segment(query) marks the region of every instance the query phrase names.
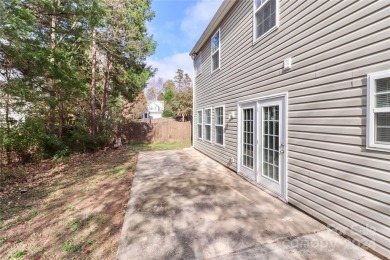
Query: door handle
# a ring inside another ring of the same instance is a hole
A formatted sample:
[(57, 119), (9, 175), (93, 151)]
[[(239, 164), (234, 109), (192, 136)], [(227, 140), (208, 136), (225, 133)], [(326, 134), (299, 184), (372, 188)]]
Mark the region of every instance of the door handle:
[(283, 154), (284, 152), (284, 144), (280, 144), (280, 146), (279, 153)]

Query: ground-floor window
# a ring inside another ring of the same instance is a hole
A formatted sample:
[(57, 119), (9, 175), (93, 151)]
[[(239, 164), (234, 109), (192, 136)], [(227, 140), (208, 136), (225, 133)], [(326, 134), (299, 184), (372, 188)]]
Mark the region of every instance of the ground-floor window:
[(224, 107), (220, 106), (222, 107), (216, 107), (215, 110), (215, 143), (222, 145), (224, 145)]
[(211, 141), (211, 109), (205, 109), (204, 117), (205, 123), (205, 135), (204, 139), (207, 141)]
[(367, 118), (368, 116), (367, 125), (367, 146), (370, 148), (386, 150), (390, 150), (390, 70), (368, 74), (368, 89), (367, 93), (368, 95)]
[(199, 110), (197, 113), (197, 134), (198, 138), (202, 138), (202, 121), (203, 123), (202, 114), (202, 110)]

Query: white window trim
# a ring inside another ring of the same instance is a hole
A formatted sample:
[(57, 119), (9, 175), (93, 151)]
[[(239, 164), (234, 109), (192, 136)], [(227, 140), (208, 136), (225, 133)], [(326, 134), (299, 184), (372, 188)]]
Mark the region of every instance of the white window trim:
[[(221, 36), (220, 27), (213, 35), (211, 38), (210, 43), (210, 48), (212, 48), (212, 40), (214, 36), (218, 33), (219, 33), (219, 37), (218, 48), (216, 51), (212, 52), (212, 49), (210, 49), (211, 56), (211, 74), (220, 70), (221, 66)], [(213, 70), (213, 58), (212, 60), (213, 55), (218, 51), (219, 51), (218, 56), (219, 61), (218, 63), (219, 67)]]
[[(197, 109), (197, 120), (196, 118), (197, 122), (196, 120), (197, 124), (197, 139), (202, 140), (203, 140), (203, 121), (204, 123), (203, 116), (203, 109), (199, 109), (198, 111)], [(201, 125), (202, 133), (201, 132), (201, 137), (199, 137), (199, 134), (198, 129), (199, 125)], [(202, 120), (200, 124), (199, 121), (198, 115), (199, 117), (199, 112), (201, 112), (202, 118)]]
[[(194, 59), (194, 71), (195, 77), (198, 77), (202, 72), (202, 59), (201, 52), (199, 52)], [(196, 59), (198, 58), (200, 59), (199, 70), (196, 69)]]
[(375, 108), (375, 86), (376, 88), (375, 80), (377, 79), (390, 77), (390, 70), (385, 70), (387, 71), (383, 71), (367, 74), (367, 114), (366, 137), (366, 148), (370, 150), (374, 150), (385, 151), (390, 152), (390, 144), (385, 144), (375, 143), (375, 133), (376, 129), (375, 122), (375, 113), (382, 112), (390, 112), (390, 108)]
[[(225, 115), (225, 105), (219, 105), (214, 107), (214, 128), (213, 126), (215, 136), (214, 140), (214, 144), (218, 146), (225, 147), (226, 140), (225, 139), (225, 122), (226, 124)], [(223, 143), (221, 144), (217, 143), (216, 140), (216, 127), (218, 126), (222, 126), (223, 138)], [(222, 108), (223, 112), (223, 121), (222, 125), (217, 125), (215, 121), (217, 117), (217, 116), (216, 112), (215, 112), (217, 108)]]
[(270, 0), (266, 0), (260, 7), (256, 8), (256, 5), (255, 1), (257, 0), (253, 0), (253, 45), (260, 41), (279, 28), (279, 0), (276, 0), (276, 18), (275, 26), (271, 28), (265, 33), (261, 36), (257, 38), (256, 37), (256, 18), (255, 16), (257, 11), (258, 11), (263, 7), (265, 3), (266, 3)]
[(206, 136), (205, 134), (203, 139), (204, 141), (212, 143), (213, 137), (212, 139), (213, 135), (213, 130), (212, 132), (213, 128), (213, 122), (212, 124), (213, 120), (212, 111), (213, 110), (212, 107), (208, 107), (203, 110), (204, 112), (203, 118), (205, 118), (205, 116), (206, 110), (210, 110), (210, 124), (207, 124), (205, 119), (204, 121), (203, 119), (204, 124), (203, 125), (203, 132), (206, 133), (205, 128), (206, 130), (206, 125), (210, 125), (210, 140), (207, 140), (205, 136)]

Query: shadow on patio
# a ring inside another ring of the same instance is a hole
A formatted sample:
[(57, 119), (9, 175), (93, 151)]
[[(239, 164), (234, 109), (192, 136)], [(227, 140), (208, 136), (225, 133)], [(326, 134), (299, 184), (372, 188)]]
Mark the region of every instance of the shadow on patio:
[(140, 154), (124, 224), (119, 245), (118, 259), (200, 259), (217, 257), (238, 259), (249, 258), (293, 259), (318, 258), (354, 258), (363, 256), (370, 258), (370, 254), (334, 233), (315, 220), (255, 187), (226, 168), (196, 151), (187, 151), (152, 152)]

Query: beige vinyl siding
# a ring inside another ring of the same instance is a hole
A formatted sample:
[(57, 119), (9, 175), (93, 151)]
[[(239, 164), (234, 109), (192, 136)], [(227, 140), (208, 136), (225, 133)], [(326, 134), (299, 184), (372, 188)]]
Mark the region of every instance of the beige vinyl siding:
[[(228, 120), (228, 114), (233, 111), (237, 112), (237, 105), (239, 101), (285, 92), (289, 94), (288, 105), (288, 202), (298, 207), (319, 219), (338, 228), (360, 242), (371, 241), (370, 248), (390, 258), (390, 152), (366, 150), (366, 78), (368, 73), (390, 69), (390, 1), (279, 1), (279, 28), (260, 41), (253, 44), (253, 1), (239, 0), (219, 26), (221, 31), (221, 69), (211, 74), (210, 44), (202, 46), (202, 74), (195, 79), (195, 110), (225, 105), (225, 147), (194, 139), (195, 148), (233, 170), (237, 171), (237, 118)], [(292, 69), (286, 72), (282, 70), (283, 59), (292, 57)], [(351, 227), (363, 229), (363, 235), (355, 231)], [(215, 130), (211, 139), (215, 142)]]

